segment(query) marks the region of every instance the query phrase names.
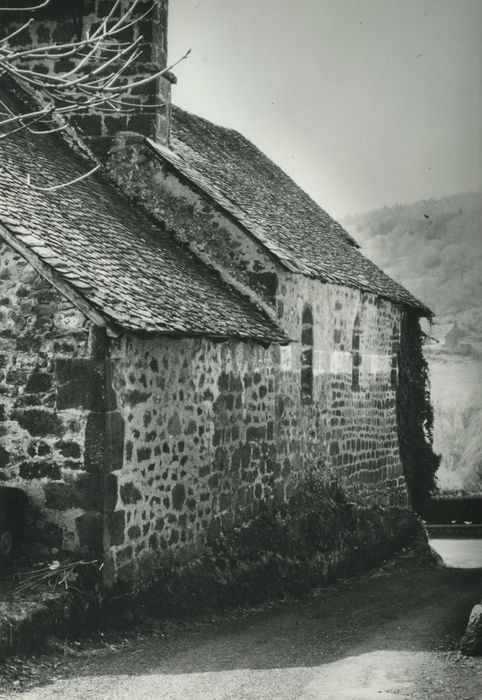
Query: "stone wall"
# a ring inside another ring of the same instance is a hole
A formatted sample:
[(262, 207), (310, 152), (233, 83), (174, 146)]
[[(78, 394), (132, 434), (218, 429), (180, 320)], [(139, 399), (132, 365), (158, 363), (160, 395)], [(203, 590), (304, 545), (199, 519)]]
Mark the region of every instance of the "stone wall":
[[(261, 503), (284, 500), (284, 486), (280, 465), (275, 464), (274, 431), (276, 347), (266, 350), (253, 343), (215, 343), (201, 339), (186, 340), (163, 339), (144, 340), (132, 337), (115, 342), (117, 347), (112, 350), (113, 383), (125, 425), (124, 467), (116, 473), (119, 486), (116, 519), (126, 522), (121, 541), (111, 548), (111, 567), (122, 578), (136, 578), (158, 552), (183, 551), (186, 557), (199, 553), (208, 538), (217, 538), (221, 528), (240, 524), (257, 513)], [(144, 562), (140, 571), (136, 570), (139, 562)]]
[[(396, 385), (392, 384), (394, 329), (400, 329), (401, 310), (391, 302), (355, 289), (325, 284), (299, 275), (283, 274), (277, 299), (279, 321), (288, 336), (300, 342), (281, 349), (281, 368), (284, 373), (284, 393), (288, 398), (283, 428), (280, 432), (280, 440), (295, 440), (298, 430), (309, 436), (304, 458), (312, 462), (321, 451), (329, 460), (350, 499), (358, 504), (373, 505), (407, 504), (407, 491), (398, 446), (396, 407)], [(314, 387), (313, 400), (307, 405), (298, 406), (301, 359), (301, 317), (306, 303), (311, 307), (313, 318), (313, 367)], [(357, 348), (353, 347), (355, 324), (359, 330)], [(358, 388), (353, 388), (353, 370), (358, 372)]]
[[(265, 348), (257, 343), (200, 339), (148, 338), (130, 335), (108, 340), (12, 249), (1, 246), (0, 289), (2, 378), (0, 476), (5, 482), (25, 488), (37, 510), (40, 539), (49, 546), (108, 554), (104, 573), (109, 584), (117, 579), (140, 584), (168, 561), (184, 562), (199, 559), (204, 551), (267, 512), (273, 513), (305, 489), (308, 478), (334, 489), (357, 508), (395, 508), (407, 506), (407, 491), (399, 454), (393, 379), (394, 329), (399, 328), (400, 310), (389, 302), (356, 290), (335, 286), (277, 270), (276, 308), (282, 328), (295, 340), (290, 346)], [(302, 324), (303, 311), (308, 305), (313, 323), (310, 337), (312, 386), (309, 401), (301, 392), (301, 367), (307, 340)], [(342, 560), (347, 554), (347, 534), (343, 546), (334, 557)]]
[(102, 385), (101, 368), (97, 374), (92, 366), (93, 333), (90, 322), (49, 283), (42, 278), (19, 254), (2, 242), (0, 248), (0, 478), (2, 484), (22, 487), (27, 493), (32, 507), (29, 539), (54, 549), (87, 547), (86, 511), (100, 510), (101, 506), (91, 476), (84, 469), (86, 429), (90, 412), (99, 401), (98, 390)]
[[(205, 561), (206, 552), (216, 550), (223, 566), (230, 567), (229, 557), (256, 562), (264, 529), (278, 533), (272, 561), (305, 544), (304, 527), (311, 520), (310, 536), (323, 551), (315, 575), (341, 567), (359, 552), (385, 553), (382, 540), (402, 542), (399, 533), (412, 531), (399, 448), (396, 407), (397, 376), (396, 353), (402, 311), (397, 306), (374, 295), (291, 274), (210, 194), (202, 191), (152, 151), (141, 136), (120, 134), (110, 154), (110, 172), (122, 189), (232, 285), (273, 316), (294, 343), (285, 347), (263, 347), (257, 343), (127, 335), (109, 341), (27, 263), (4, 244), (0, 250), (0, 358), (2, 371), (0, 413), (0, 480), (25, 488), (34, 506), (34, 524), (44, 545), (105, 555), (105, 582), (142, 585), (163, 571)], [(132, 97), (140, 103), (134, 114), (115, 117), (92, 113), (77, 121), (91, 146), (105, 153), (115, 132), (125, 129), (168, 142), (170, 85), (163, 80)], [(85, 0), (83, 18), (77, 17), (72, 4), (53, 0), (24, 34), (24, 44), (73, 39), (78, 31), (95, 25), (108, 9), (104, 0)], [(158, 1), (155, 19), (132, 31), (145, 34), (144, 54), (134, 69), (140, 78), (166, 61), (167, 0)], [(142, 105), (162, 97), (167, 109), (156, 115)], [(35, 68), (49, 72), (66, 66), (45, 64)]]
[[(215, 343), (208, 340), (145, 339), (130, 337), (114, 341), (111, 353), (113, 385), (125, 427), (124, 464), (115, 474), (119, 493), (112, 517), (117, 524), (106, 571), (109, 579), (141, 580), (162, 562), (175, 560), (185, 562), (200, 556), (206, 546), (223, 540), (227, 533), (245, 526), (265, 510), (270, 511), (291, 500), (311, 474), (328, 487), (334, 484), (356, 507), (407, 507), (407, 492), (398, 450), (394, 389), (390, 382), (393, 325), (399, 322), (399, 311), (390, 303), (350, 289), (326, 285), (297, 276), (286, 275), (279, 288), (278, 306), (283, 325), (292, 337), (301, 337), (302, 308), (308, 299), (313, 313), (313, 390), (311, 403), (301, 401), (301, 344), (264, 349), (253, 343)], [(359, 348), (359, 388), (352, 390), (353, 351), (351, 347), (354, 321), (357, 314), (361, 330)]]

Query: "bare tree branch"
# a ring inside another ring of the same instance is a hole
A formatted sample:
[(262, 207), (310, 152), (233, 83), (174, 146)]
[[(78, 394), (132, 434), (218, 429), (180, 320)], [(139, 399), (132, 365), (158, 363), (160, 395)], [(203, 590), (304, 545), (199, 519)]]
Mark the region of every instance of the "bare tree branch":
[[(142, 37), (138, 37), (129, 42), (120, 42), (118, 38), (120, 34), (137, 25), (153, 11), (155, 3), (140, 15), (133, 16), (141, 1), (134, 0), (126, 10), (121, 12), (121, 0), (116, 0), (108, 14), (94, 31), (78, 41), (29, 47), (21, 50), (13, 47), (14, 40), (31, 26), (32, 18), (0, 40), (0, 77), (9, 76), (22, 86), (34, 91), (42, 99), (38, 110), (19, 115), (11, 114), (0, 120), (0, 128), (9, 127), (18, 123), (27, 124), (31, 121), (57, 114), (67, 116), (83, 113), (95, 107), (97, 112), (128, 114), (135, 104), (132, 100), (124, 101), (137, 89), (157, 80), (168, 73), (189, 55), (190, 51), (168, 67), (152, 71), (149, 75), (131, 79), (127, 77), (128, 70), (140, 56)], [(34, 61), (47, 60), (53, 63), (69, 57), (74, 66), (63, 72), (42, 73), (33, 67)], [(0, 7), (0, 12), (19, 11), (33, 11), (46, 7), (50, 0), (29, 7), (13, 8)], [(155, 109), (163, 105), (139, 101), (138, 105), (145, 109)], [(0, 138), (13, 132), (9, 131)]]
[[(22, 131), (26, 131), (34, 136), (54, 133), (66, 129), (68, 125), (64, 118), (84, 114), (95, 109), (96, 114), (129, 115), (137, 111), (157, 110), (163, 103), (155, 99), (137, 98), (136, 91), (170, 73), (174, 67), (187, 58), (190, 51), (166, 68), (157, 68), (150, 63), (150, 73), (134, 76), (133, 66), (142, 54), (143, 37), (138, 34), (137, 28), (155, 10), (155, 0), (144, 11), (140, 12), (142, 0), (132, 0), (125, 10), (122, 0), (115, 0), (109, 12), (93, 31), (87, 30), (75, 40), (18, 47), (24, 43), (22, 35), (31, 29), (37, 11), (47, 7), (52, 0), (45, 0), (27, 7), (0, 7), (0, 25), (2, 13), (29, 12), (33, 15), (18, 26), (14, 25), (6, 36), (0, 37), (0, 78), (9, 77), (33, 99), (29, 108), (18, 114), (0, 100), (0, 141)], [(72, 181), (45, 188), (32, 184), (30, 174), (22, 184), (37, 190), (50, 192), (76, 183), (94, 173), (100, 166), (96, 165), (93, 169)], [(50, 70), (44, 73), (36, 67), (41, 61), (50, 64)], [(133, 38), (129, 42), (124, 39), (129, 29)], [(65, 71), (59, 70), (59, 65), (66, 65)], [(4, 23), (8, 28), (10, 19)]]
[(42, 3), (35, 5), (27, 7), (18, 7), (12, 8), (4, 7), (0, 7), (0, 12), (11, 12), (28, 11), (32, 11), (44, 8), (50, 3), (50, 0), (45, 0)]

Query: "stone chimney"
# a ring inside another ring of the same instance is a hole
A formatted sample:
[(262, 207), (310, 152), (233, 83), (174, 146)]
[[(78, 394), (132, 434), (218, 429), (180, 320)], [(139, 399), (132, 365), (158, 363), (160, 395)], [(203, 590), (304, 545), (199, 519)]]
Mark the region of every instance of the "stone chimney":
[[(87, 113), (71, 117), (71, 121), (94, 152), (101, 156), (108, 152), (113, 138), (121, 131), (128, 131), (152, 138), (167, 146), (169, 141), (171, 83), (175, 82), (175, 77), (170, 74), (133, 89), (126, 100), (135, 105), (129, 114), (104, 113), (94, 108)], [(25, 47), (74, 41), (85, 36), (87, 31), (94, 30), (113, 7), (114, 0), (51, 0), (45, 8), (32, 12), (23, 11), (8, 14), (8, 30), (14, 29), (33, 16), (35, 21), (15, 39), (17, 45)], [(141, 44), (142, 53), (125, 74), (129, 82), (141, 79), (166, 67), (167, 55), (167, 26), (168, 0), (140, 0), (133, 14), (133, 19), (140, 17), (151, 8), (150, 13), (119, 36), (119, 41), (128, 42), (136, 39), (140, 34), (143, 38)], [(66, 58), (59, 61), (44, 60), (35, 62), (34, 69), (46, 73), (71, 70), (71, 59)], [(132, 5), (133, 0), (122, 0), (117, 15)], [(24, 8), (26, 3), (7, 2), (12, 7), (21, 4)]]

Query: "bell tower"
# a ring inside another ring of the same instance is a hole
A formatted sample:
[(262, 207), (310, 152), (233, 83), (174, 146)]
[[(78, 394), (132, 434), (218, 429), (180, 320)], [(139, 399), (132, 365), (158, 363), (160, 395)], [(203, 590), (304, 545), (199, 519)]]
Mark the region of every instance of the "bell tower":
[[(115, 107), (106, 109), (104, 105), (90, 107), (88, 111), (70, 116), (73, 124), (93, 151), (101, 156), (108, 152), (113, 138), (121, 131), (130, 131), (149, 137), (166, 146), (169, 141), (170, 119), (171, 85), (176, 79), (169, 73), (142, 84), (142, 80), (157, 73), (167, 66), (167, 36), (168, 0), (59, 0), (50, 0), (44, 7), (34, 10), (25, 10), (25, 0), (8, 3), (11, 8), (22, 5), (22, 10), (4, 13), (2, 17), (2, 35), (6, 31), (14, 31), (30, 20), (30, 24), (15, 36), (12, 41), (18, 48), (35, 47), (80, 41), (91, 35), (107, 17), (110, 23), (114, 23), (128, 11), (129, 18), (123, 30), (114, 37), (119, 46), (138, 41), (138, 51), (135, 60), (122, 67), (122, 80), (127, 84), (138, 83), (123, 96), (129, 109), (116, 111)], [(77, 56), (73, 59), (67, 56), (54, 60), (40, 56), (31, 62), (31, 70), (48, 75), (68, 72), (73, 67), (73, 60), (82, 60)], [(113, 62), (104, 69), (98, 65), (99, 71), (112, 72), (121, 67)], [(32, 1), (32, 6), (41, 4)]]

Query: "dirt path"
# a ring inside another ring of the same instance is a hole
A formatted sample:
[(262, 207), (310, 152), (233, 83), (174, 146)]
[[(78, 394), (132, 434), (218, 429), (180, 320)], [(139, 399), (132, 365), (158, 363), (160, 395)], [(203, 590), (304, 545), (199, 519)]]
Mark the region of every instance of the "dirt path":
[(22, 690), (17, 682), (18, 692), (8, 691), (3, 697), (43, 700), (53, 698), (76, 700), (91, 698), (115, 699), (208, 700), (317, 699), (330, 700), (392, 698), (459, 700), (482, 700), (482, 659), (465, 659), (455, 651), (471, 608), (482, 592), (482, 570), (421, 568), (403, 560), (373, 576), (321, 591), (307, 599), (282, 603), (268, 609), (228, 615), (164, 635), (151, 633), (124, 641), (116, 639), (112, 645), (84, 646), (74, 655), (38, 658), (37, 681), (47, 685)]

